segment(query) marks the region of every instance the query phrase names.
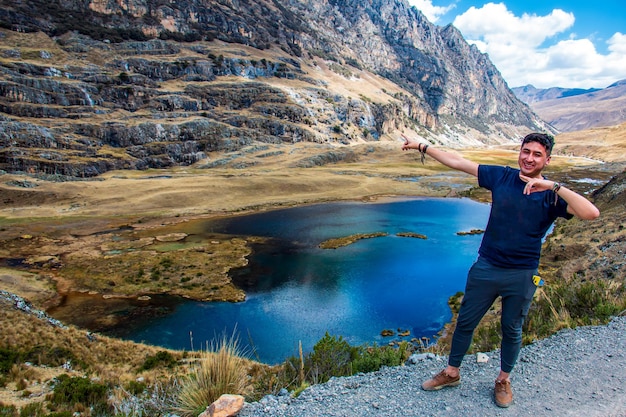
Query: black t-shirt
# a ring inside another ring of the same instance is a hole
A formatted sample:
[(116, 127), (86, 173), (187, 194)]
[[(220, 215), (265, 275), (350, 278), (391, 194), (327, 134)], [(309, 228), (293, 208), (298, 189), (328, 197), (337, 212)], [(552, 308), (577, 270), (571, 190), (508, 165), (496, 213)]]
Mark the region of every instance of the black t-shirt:
[(495, 266), (507, 268), (534, 269), (538, 267), (542, 242), (544, 236), (557, 217), (561, 217), (569, 219), (573, 216), (567, 212), (567, 203), (559, 197), (555, 202), (555, 195), (553, 191), (536, 192), (529, 195), (524, 195), (523, 190), (526, 183), (519, 178), (520, 170), (508, 167), (485, 165), (479, 165), (478, 180), (480, 186), (492, 191), (492, 205), (489, 219), (479, 251), (480, 255)]

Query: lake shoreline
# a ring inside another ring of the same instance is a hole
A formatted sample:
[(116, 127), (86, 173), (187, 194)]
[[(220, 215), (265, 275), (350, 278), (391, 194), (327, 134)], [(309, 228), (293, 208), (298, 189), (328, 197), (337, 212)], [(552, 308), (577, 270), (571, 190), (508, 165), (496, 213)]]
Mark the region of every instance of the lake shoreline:
[[(188, 300), (206, 302), (239, 302), (243, 301), (240, 297), (231, 299), (221, 297), (213, 299), (205, 297), (200, 297), (192, 293), (174, 294), (169, 287), (160, 292), (118, 293), (114, 294), (84, 289), (78, 289), (73, 286), (71, 279), (58, 276), (54, 277), (58, 291), (54, 303), (50, 302), (45, 310), (53, 317), (64, 322), (115, 337), (119, 334), (128, 334), (127, 327), (132, 324), (133, 318), (142, 315), (149, 318), (161, 316), (172, 310), (171, 306)], [(395, 196), (387, 195), (382, 198), (339, 200), (300, 204), (294, 203), (292, 206), (257, 210), (244, 213), (235, 213), (231, 215), (209, 216), (190, 216), (183, 218), (156, 218), (149, 222), (141, 222), (136, 229), (147, 233), (156, 230), (162, 233), (164, 225), (170, 233), (178, 226), (188, 227), (192, 224), (215, 220), (232, 219), (236, 217), (328, 203), (350, 203), (383, 204), (393, 202), (405, 202), (417, 199), (442, 198), (426, 196)], [(247, 264), (229, 267), (228, 276), (233, 285), (245, 293), (254, 286), (255, 282), (245, 282), (238, 270), (246, 267)], [(247, 246), (250, 250), (246, 257), (248, 260), (253, 255), (257, 244), (266, 246), (267, 251), (267, 243), (256, 241), (254, 236), (236, 236), (247, 242)], [(336, 239), (342, 242), (341, 246), (356, 243), (358, 234)], [(399, 236), (427, 239), (424, 235), (400, 233)], [(67, 315), (68, 310), (74, 311), (73, 315)], [(329, 242), (320, 242), (321, 246)], [(375, 236), (383, 236), (380, 232)]]
[[(132, 339), (175, 349), (189, 348), (188, 332), (193, 331), (194, 339), (210, 339), (214, 333), (230, 332), (235, 324), (246, 340), (253, 340), (263, 361), (274, 361), (294, 353), (284, 345), (302, 339), (303, 347), (308, 350), (327, 331), (344, 335), (353, 344), (369, 343), (388, 344), (396, 338), (380, 338), (384, 329), (410, 329), (410, 338), (426, 336), (432, 339), (442, 327), (450, 313), (447, 302), (450, 295), (462, 290), (464, 276), (475, 255), (479, 241), (476, 237), (458, 236), (456, 232), (483, 224), (487, 220), (488, 205), (467, 199), (433, 198), (395, 198), (384, 205), (357, 202), (338, 202), (259, 213), (214, 223), (210, 222), (198, 229), (197, 240), (205, 232), (242, 235), (250, 234), (268, 239), (248, 257), (250, 262), (239, 271), (231, 270), (229, 274), (234, 284), (249, 294), (245, 303), (211, 303), (187, 301), (165, 318), (144, 321), (128, 334)], [(370, 236), (378, 230), (388, 233), (375, 239), (362, 239), (334, 250), (327, 250), (319, 246), (337, 236)], [(420, 239), (406, 232), (422, 232), (428, 239)], [(436, 260), (455, 254), (444, 266)], [(369, 319), (364, 321), (360, 318), (367, 312)], [(268, 342), (269, 335), (275, 335), (276, 339)]]

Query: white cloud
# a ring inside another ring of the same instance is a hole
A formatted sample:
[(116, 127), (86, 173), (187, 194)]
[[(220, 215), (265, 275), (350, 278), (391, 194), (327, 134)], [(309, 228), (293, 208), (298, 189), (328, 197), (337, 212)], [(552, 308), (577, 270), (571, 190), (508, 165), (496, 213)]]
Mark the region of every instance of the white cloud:
[(479, 39), (484, 41), (488, 44), (500, 45), (508, 45), (523, 48), (538, 47), (544, 40), (561, 32), (572, 26), (574, 22), (574, 15), (557, 9), (547, 16), (538, 16), (525, 14), (519, 17), (510, 12), (503, 3), (487, 3), (479, 9), (472, 6), (464, 13), (456, 17), (454, 25), (459, 28), (467, 39)]
[(408, 3), (412, 6), (414, 6), (424, 14), (431, 23), (437, 23), (440, 17), (444, 15), (456, 6), (453, 4), (445, 7), (439, 6), (434, 6), (431, 0), (408, 0)]
[[(532, 84), (538, 88), (559, 87), (576, 88), (605, 87), (616, 81), (626, 78), (626, 35), (618, 32), (607, 41), (608, 54), (599, 54), (591, 39), (580, 39), (573, 31), (575, 20), (574, 14), (560, 9), (555, 9), (549, 14), (542, 16), (527, 13), (517, 16), (507, 8), (506, 3), (496, 3), (490, 2), (479, 8), (473, 6), (455, 18), (453, 23), (461, 32), (468, 42), (477, 46), (480, 51), (487, 53), (510, 87)], [(441, 17), (456, 7), (455, 3), (445, 6), (434, 6), (431, 0), (408, 0), (410, 5), (414, 6), (419, 10), (432, 22), (436, 24)], [(557, 36), (569, 38), (558, 41)]]
[[(576, 39), (575, 34), (567, 34), (566, 31), (572, 28), (575, 21), (574, 15), (556, 8), (548, 15), (523, 14), (520, 18), (509, 11), (504, 3), (487, 3), (480, 8), (472, 7), (462, 14), (457, 16), (453, 22), (469, 43), (475, 44), (482, 52), (487, 53), (507, 82), (510, 87), (532, 84), (537, 88), (558, 87), (579, 88), (605, 87), (625, 76), (626, 61), (626, 35), (617, 32), (607, 41), (610, 53), (606, 55), (599, 54), (590, 39)], [(558, 42), (552, 38), (561, 33), (568, 35), (570, 39)]]
[(619, 32), (617, 32), (606, 42), (609, 44), (609, 48), (608, 48), (611, 53), (621, 54), (626, 58), (626, 35)]
[[(626, 78), (626, 35), (619, 32), (617, 32), (607, 41), (609, 53), (604, 59), (601, 75), (610, 80), (610, 83)], [(616, 77), (617, 74), (621, 74), (621, 76)]]

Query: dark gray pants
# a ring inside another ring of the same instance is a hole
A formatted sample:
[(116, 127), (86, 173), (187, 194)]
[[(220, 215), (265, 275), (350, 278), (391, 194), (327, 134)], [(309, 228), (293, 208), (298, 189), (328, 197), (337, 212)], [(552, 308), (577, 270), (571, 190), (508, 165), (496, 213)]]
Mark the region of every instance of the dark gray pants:
[(501, 370), (510, 374), (515, 364), (521, 347), (522, 337), (522, 326), (536, 289), (531, 277), (537, 273), (537, 269), (512, 269), (496, 267), (480, 257), (469, 270), (463, 301), (461, 306), (453, 338), (448, 364), (459, 368), (465, 354), (470, 346), (475, 328), (498, 296), (502, 296), (502, 304), (501, 327), (502, 331), (501, 354)]

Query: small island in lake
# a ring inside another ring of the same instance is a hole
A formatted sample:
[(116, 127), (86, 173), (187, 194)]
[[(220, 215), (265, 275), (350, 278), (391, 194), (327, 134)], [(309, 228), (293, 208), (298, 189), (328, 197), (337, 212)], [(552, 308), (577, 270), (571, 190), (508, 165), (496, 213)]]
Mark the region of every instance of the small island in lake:
[(400, 232), (395, 235), (402, 237), (409, 237), (423, 239), (427, 239), (427, 236), (425, 235), (412, 232)]
[(471, 229), (473, 230), (462, 232), (464, 231), (457, 232), (457, 235), (463, 236), (464, 235), (474, 235), (483, 234), (484, 232), (484, 230), (480, 229)]
[(345, 246), (349, 245), (359, 240), (364, 239), (378, 237), (387, 236), (389, 233), (381, 232), (374, 232), (376, 233), (356, 234), (344, 237), (338, 238), (329, 239), (319, 244), (319, 247), (323, 249), (334, 249)]

